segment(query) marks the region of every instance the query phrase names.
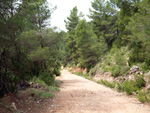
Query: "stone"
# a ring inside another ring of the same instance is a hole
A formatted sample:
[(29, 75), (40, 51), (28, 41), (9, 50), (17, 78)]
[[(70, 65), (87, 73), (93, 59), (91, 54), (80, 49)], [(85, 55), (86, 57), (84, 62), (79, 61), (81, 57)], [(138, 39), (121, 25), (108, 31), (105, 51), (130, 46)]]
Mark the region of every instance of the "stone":
[(144, 72), (142, 71), (141, 70), (140, 75), (144, 75)]
[(33, 85), (33, 88), (40, 88), (42, 86), (38, 83), (37, 83)]
[(138, 72), (135, 72), (135, 74), (140, 74), (140, 71), (136, 71)]
[(135, 65), (130, 69), (130, 74), (131, 74), (135, 73), (139, 71), (139, 67)]
[(12, 102), (11, 106), (14, 110), (18, 111), (16, 106), (14, 102)]
[(148, 90), (150, 90), (150, 85), (149, 85), (145, 88)]

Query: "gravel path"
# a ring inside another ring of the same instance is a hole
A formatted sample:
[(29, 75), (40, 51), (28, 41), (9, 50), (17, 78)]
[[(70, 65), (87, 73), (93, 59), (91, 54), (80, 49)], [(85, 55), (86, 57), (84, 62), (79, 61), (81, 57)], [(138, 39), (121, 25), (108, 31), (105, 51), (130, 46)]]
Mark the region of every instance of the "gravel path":
[(60, 88), (61, 91), (58, 93), (54, 99), (53, 104), (52, 104), (50, 109), (47, 110), (47, 113), (150, 113), (150, 106), (141, 104), (136, 98), (134, 98), (124, 95), (126, 94), (116, 92), (111, 89), (88, 80), (76, 75), (72, 74), (66, 70), (62, 70), (62, 75), (59, 79), (63, 81), (63, 83)]

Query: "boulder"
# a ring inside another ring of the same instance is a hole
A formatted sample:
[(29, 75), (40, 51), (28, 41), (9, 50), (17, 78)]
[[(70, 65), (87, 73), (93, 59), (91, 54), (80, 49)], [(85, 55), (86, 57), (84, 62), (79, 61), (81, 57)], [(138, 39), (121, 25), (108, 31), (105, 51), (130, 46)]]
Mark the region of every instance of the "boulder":
[(12, 102), (11, 106), (14, 110), (18, 111), (16, 106), (14, 102)]
[(139, 67), (135, 65), (130, 69), (130, 72), (128, 73), (132, 74), (138, 72), (139, 72)]

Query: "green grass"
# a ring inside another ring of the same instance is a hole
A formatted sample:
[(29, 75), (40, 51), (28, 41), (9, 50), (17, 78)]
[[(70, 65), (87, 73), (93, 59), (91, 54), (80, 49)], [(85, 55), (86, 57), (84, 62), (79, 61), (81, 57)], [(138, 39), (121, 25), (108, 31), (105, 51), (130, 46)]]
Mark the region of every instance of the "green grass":
[(107, 80), (101, 80), (96, 83), (102, 84), (106, 86), (111, 88), (115, 88), (115, 87), (117, 83), (116, 81), (112, 82), (108, 82)]
[(54, 86), (49, 86), (48, 89), (50, 91), (60, 91), (60, 89), (58, 87)]
[(139, 90), (137, 97), (139, 101), (143, 103), (147, 101), (148, 100), (147, 95), (146, 93), (141, 91), (141, 93)]
[(118, 92), (124, 91), (124, 89), (122, 85), (123, 84), (117, 83), (117, 87), (116, 88)]
[(46, 92), (35, 89), (30, 89), (29, 92), (29, 94), (35, 97), (42, 98), (53, 98), (55, 95), (54, 94), (50, 92)]
[(33, 83), (38, 83), (42, 86), (46, 87), (47, 86), (45, 82), (42, 80), (38, 79)]
[(81, 76), (87, 79), (92, 81), (93, 80), (93, 76), (89, 76), (89, 74), (84, 74), (80, 71), (81, 72), (75, 72), (74, 74)]
[(134, 84), (133, 81), (129, 80), (125, 80), (127, 81), (123, 82), (122, 87), (123, 87), (123, 91), (125, 91), (127, 95), (131, 95), (134, 91), (136, 91), (135, 87), (132, 85)]

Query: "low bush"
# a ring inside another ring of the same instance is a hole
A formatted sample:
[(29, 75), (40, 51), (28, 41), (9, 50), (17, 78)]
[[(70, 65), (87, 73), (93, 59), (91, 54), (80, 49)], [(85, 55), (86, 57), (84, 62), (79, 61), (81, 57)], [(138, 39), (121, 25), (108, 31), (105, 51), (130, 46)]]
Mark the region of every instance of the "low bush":
[(117, 83), (117, 87), (116, 88), (118, 92), (124, 91), (124, 89), (122, 85), (123, 84)]
[(46, 72), (41, 72), (39, 75), (39, 79), (43, 80), (47, 85), (53, 85), (54, 84), (55, 76), (48, 71), (44, 71)]
[(48, 89), (50, 91), (60, 91), (60, 89), (58, 87), (54, 86), (49, 86)]
[(148, 98), (146, 92), (140, 91), (139, 90), (137, 97), (139, 101), (143, 103), (148, 101)]
[(40, 79), (35, 76), (35, 77), (32, 78), (34, 79), (30, 80), (35, 83), (39, 83), (41, 86), (46, 87), (47, 85), (44, 81)]
[(146, 83), (143, 77), (145, 75), (138, 75), (137, 74), (136, 79), (134, 83), (134, 86), (138, 88), (139, 89), (140, 89), (145, 86), (145, 82)]
[(56, 76), (60, 76), (61, 72), (60, 74), (60, 69), (54, 68), (54, 73)]
[(130, 95), (135, 91), (134, 87), (133, 83), (134, 84), (132, 80), (125, 80), (127, 81), (123, 82), (122, 87), (123, 87), (123, 91), (124, 91), (129, 95)]
[(55, 95), (53, 93), (41, 91), (41, 90), (34, 89), (30, 89), (29, 92), (29, 94), (35, 97), (42, 98), (53, 98)]
[(134, 92), (136, 92), (140, 90), (141, 88), (145, 86), (145, 79), (144, 81), (143, 76), (137, 76), (136, 80), (134, 81), (130, 80), (126, 80), (126, 81), (122, 83), (122, 86), (121, 83), (118, 87), (118, 91), (119, 90), (125, 91), (128, 95), (130, 95)]
[(96, 83), (99, 83), (111, 88), (114, 88), (117, 82), (109, 82), (106, 80), (101, 80)]

